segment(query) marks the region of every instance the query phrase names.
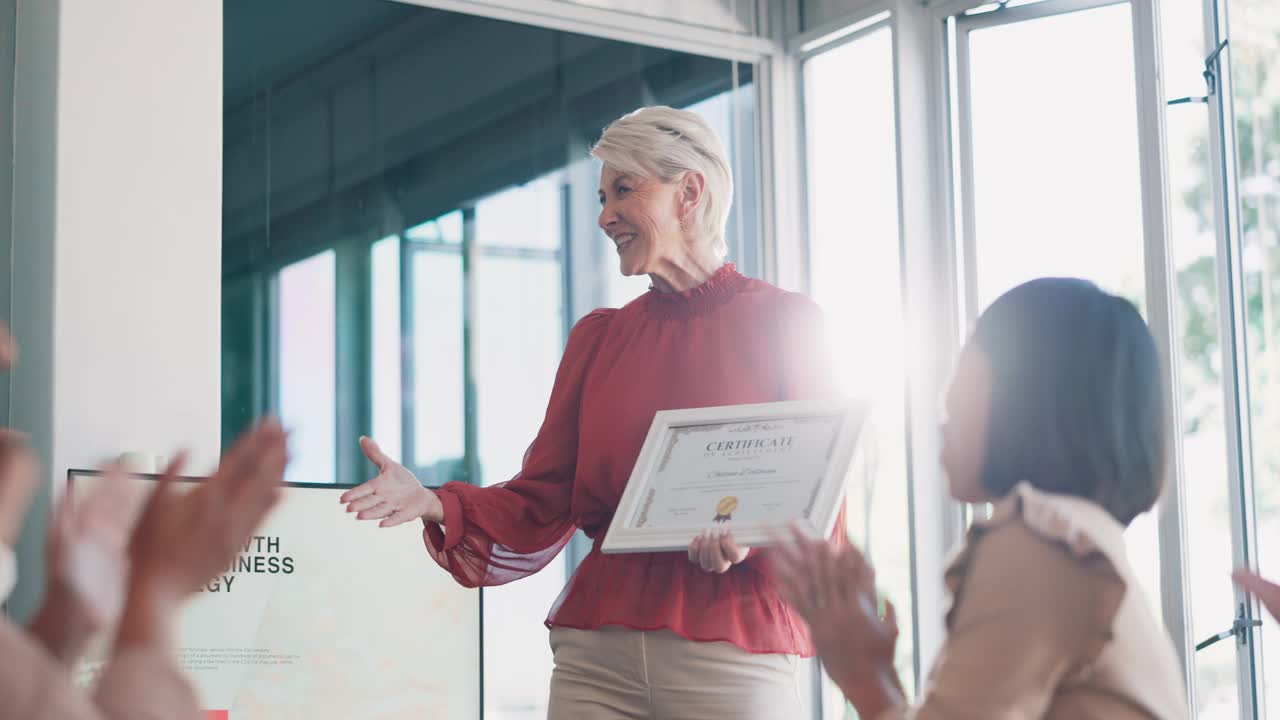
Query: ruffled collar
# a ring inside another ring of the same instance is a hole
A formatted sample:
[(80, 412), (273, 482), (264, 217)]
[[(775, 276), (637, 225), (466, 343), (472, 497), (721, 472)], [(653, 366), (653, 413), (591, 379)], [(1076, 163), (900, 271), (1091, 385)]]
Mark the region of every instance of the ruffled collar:
[(656, 315), (669, 318), (688, 317), (705, 313), (722, 304), (742, 289), (749, 280), (740, 274), (733, 263), (724, 263), (704, 284), (689, 290), (677, 292), (661, 292), (652, 287), (645, 297), (648, 309)]
[(947, 627), (952, 627), (978, 547), (984, 534), (1009, 523), (1021, 523), (1042, 541), (1062, 547), (1078, 563), (1097, 577), (1104, 591), (1093, 603), (1096, 633), (1090, 640), (1085, 654), (1091, 664), (1112, 638), (1111, 624), (1125, 595), (1132, 572), (1128, 564), (1123, 526), (1100, 505), (1082, 498), (1045, 492), (1023, 481), (993, 505), (991, 517), (973, 522), (968, 531), (965, 542), (949, 564), (943, 580), (954, 598), (946, 617)]

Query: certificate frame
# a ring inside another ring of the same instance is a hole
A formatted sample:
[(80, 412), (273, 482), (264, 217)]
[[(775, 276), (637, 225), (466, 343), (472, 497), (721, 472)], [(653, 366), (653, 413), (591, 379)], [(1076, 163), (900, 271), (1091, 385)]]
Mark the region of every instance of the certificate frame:
[[(703, 530), (725, 528), (731, 530), (737, 543), (749, 548), (771, 545), (774, 533), (792, 522), (811, 537), (826, 538), (833, 531), (842, 506), (846, 478), (870, 409), (863, 400), (839, 400), (795, 401), (662, 411), (656, 413), (602, 546), (602, 552), (609, 554), (675, 551), (685, 549)], [(645, 527), (648, 510), (658, 490), (656, 486), (681, 434), (690, 431), (713, 431), (722, 427), (743, 427), (745, 432), (753, 432), (752, 424), (758, 424), (762, 433), (774, 427), (808, 419), (839, 421), (827, 447), (817, 482), (804, 485), (803, 489), (811, 494), (804, 503), (799, 517), (781, 518), (776, 522), (737, 522), (718, 513), (702, 523), (684, 527)]]

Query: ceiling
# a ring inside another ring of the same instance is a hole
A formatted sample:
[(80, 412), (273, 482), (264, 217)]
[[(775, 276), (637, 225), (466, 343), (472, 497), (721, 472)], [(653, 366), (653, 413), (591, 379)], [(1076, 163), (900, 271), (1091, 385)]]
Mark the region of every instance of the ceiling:
[(338, 54), (344, 49), (411, 17), (420, 18), (423, 14), (442, 12), (387, 0), (224, 0), (224, 104), (229, 109), (240, 105), (268, 80), (278, 82)]

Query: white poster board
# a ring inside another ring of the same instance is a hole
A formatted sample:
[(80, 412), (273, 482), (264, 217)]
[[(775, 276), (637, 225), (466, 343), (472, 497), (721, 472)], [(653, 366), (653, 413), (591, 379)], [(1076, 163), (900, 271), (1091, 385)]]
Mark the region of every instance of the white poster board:
[[(430, 558), (423, 543), (421, 522), (383, 530), (374, 522), (359, 522), (337, 502), (343, 486), (290, 484), (280, 502), (232, 565), (193, 599), (181, 617), (176, 634), (180, 661), (196, 688), (209, 720), (275, 720), (286, 718), (414, 719), (473, 720), (481, 716), (481, 603), (478, 591), (462, 588)], [(106, 638), (96, 641), (76, 674), (80, 684), (92, 683), (106, 656)], [(96, 472), (70, 471), (69, 490), (78, 494), (102, 479)], [(154, 486), (155, 476), (137, 476), (128, 481)]]

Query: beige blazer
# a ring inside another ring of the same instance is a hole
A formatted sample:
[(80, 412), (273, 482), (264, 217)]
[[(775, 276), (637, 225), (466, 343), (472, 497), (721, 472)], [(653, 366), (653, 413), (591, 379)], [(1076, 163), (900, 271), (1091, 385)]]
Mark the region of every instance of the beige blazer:
[(67, 670), (56, 662), (43, 648), (10, 622), (0, 619), (0, 720), (199, 720), (202, 716), (191, 688), (169, 653), (158, 651), (127, 651), (112, 659), (104, 671), (94, 699), (71, 684)]
[(917, 720), (1016, 720), (1045, 717), (1054, 720), (1189, 719), (1181, 672), (1171, 641), (1157, 621), (1127, 562), (1122, 526), (1100, 506), (1084, 499), (1043, 493), (1023, 483), (995, 506), (991, 519), (975, 523), (945, 576), (954, 600), (947, 618), (948, 634), (915, 708), (900, 707), (883, 714), (879, 720), (910, 718)]

